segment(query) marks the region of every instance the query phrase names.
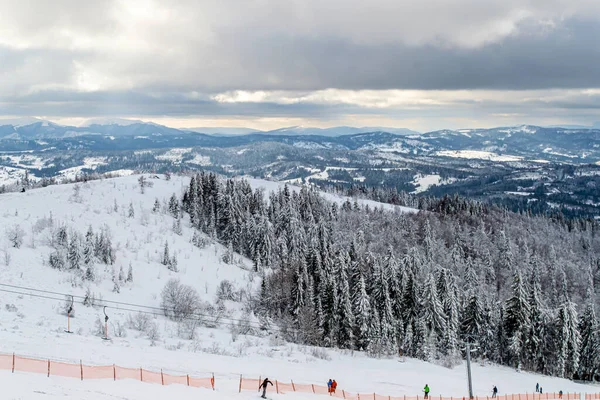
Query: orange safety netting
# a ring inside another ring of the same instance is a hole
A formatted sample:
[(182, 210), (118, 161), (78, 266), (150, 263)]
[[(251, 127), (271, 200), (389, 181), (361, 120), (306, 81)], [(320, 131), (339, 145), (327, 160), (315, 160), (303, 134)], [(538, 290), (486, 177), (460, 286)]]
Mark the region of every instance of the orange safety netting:
[[(214, 379), (212, 378), (194, 378), (190, 377), (189, 382), (189, 386), (200, 388), (203, 388), (214, 389)], [(254, 387), (254, 391), (258, 389), (258, 384)]]
[(12, 370), (13, 360), (13, 355), (4, 354), (0, 354), (0, 370)]
[(297, 384), (295, 383), (294, 385), (296, 393), (297, 392), (310, 393), (314, 393), (313, 386), (314, 385), (308, 384)]
[(89, 366), (83, 365), (83, 374), (84, 380), (89, 379), (115, 379), (115, 372), (116, 367), (112, 366)]
[(161, 373), (154, 372), (146, 370), (142, 370), (141, 377), (142, 375), (142, 381), (147, 383), (162, 384), (162, 378)]
[(240, 385), (240, 391), (243, 390), (247, 390), (258, 391), (262, 381), (258, 379), (255, 379), (241, 378)]
[(116, 379), (118, 380), (127, 379), (142, 380), (141, 374), (141, 370), (139, 369), (123, 368), (124, 367), (115, 366), (115, 371)]
[(314, 393), (317, 394), (322, 394), (327, 395), (329, 394), (329, 390), (326, 386), (314, 385), (313, 384)]
[(46, 360), (40, 360), (32, 359), (16, 356), (14, 362), (15, 360), (15, 371), (48, 374), (48, 366), (49, 362)]
[(293, 384), (289, 383), (284, 383), (277, 381), (276, 382), (276, 387), (277, 393), (283, 394), (296, 391), (294, 389), (294, 388)]
[(76, 378), (82, 379), (82, 370), (81, 365), (50, 361), (50, 371), (49, 376), (58, 376)]
[(164, 385), (178, 384), (183, 385), (188, 385), (188, 377), (186, 376), (175, 376), (167, 374), (163, 374)]

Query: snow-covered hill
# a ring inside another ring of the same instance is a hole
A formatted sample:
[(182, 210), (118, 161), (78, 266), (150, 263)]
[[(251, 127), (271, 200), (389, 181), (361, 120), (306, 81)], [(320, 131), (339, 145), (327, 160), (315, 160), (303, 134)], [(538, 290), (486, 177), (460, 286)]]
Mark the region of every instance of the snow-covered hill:
[[(146, 187), (142, 193), (136, 176), (57, 186), (0, 195), (0, 351), (87, 364), (116, 364), (121, 366), (205, 376), (215, 373), (217, 394), (205, 398), (248, 398), (249, 394), (236, 394), (240, 374), (250, 377), (267, 376), (287, 382), (321, 384), (334, 377), (346, 391), (388, 395), (417, 395), (428, 382), (434, 395), (461, 396), (466, 395), (466, 374), (463, 365), (450, 369), (416, 360), (372, 359), (362, 353), (315, 348), (286, 343), (275, 328), (261, 332), (259, 319), (245, 311), (244, 301), (235, 301), (251, 294), (260, 285), (260, 277), (254, 273), (250, 261), (236, 255), (233, 263), (224, 263), (223, 256), (229, 250), (203, 236), (200, 247), (191, 243), (194, 233), (186, 219), (181, 220), (181, 232), (168, 210), (168, 200), (174, 193), (179, 197), (189, 181), (187, 177), (146, 176), (153, 187)], [(82, 239), (91, 225), (94, 234), (101, 233), (112, 241), (114, 265), (95, 262), (93, 282), (85, 278), (85, 274), (50, 267), (50, 254), (56, 251), (56, 235), (63, 226), (70, 239), (78, 232)], [(514, 371), (508, 368), (475, 364), (473, 372), (475, 393), (488, 395), (493, 384), (503, 393), (529, 393), (538, 381), (546, 391), (599, 392), (599, 387)], [(112, 395), (132, 399), (143, 398), (136, 392), (145, 393), (138, 383), (107, 382), (100, 384), (50, 379), (50, 386), (36, 378), (2, 374), (2, 380), (32, 381), (28, 398), (40, 398), (33, 391), (48, 391), (53, 397), (104, 399)], [(195, 288), (204, 304), (205, 323), (192, 333), (189, 324), (172, 322), (160, 314), (161, 291), (172, 277)], [(97, 304), (108, 305), (110, 341), (101, 340), (103, 309), (75, 304), (75, 314), (71, 321), (72, 334), (64, 333), (67, 326), (64, 293), (84, 297), (87, 292), (95, 296)], [(216, 294), (223, 279), (232, 283), (237, 299), (216, 303)], [(177, 258), (178, 273), (161, 264), (167, 242), (170, 256)], [(185, 398), (194, 391), (186, 388), (160, 389), (161, 393)], [(281, 184), (251, 179), (251, 186), (273, 190)], [(122, 267), (126, 275), (131, 264), (133, 282), (118, 278)], [(21, 239), (20, 248), (12, 247), (16, 235)], [(287, 395), (280, 398), (315, 398)], [(153, 211), (157, 198), (160, 210)], [(156, 307), (154, 316), (148, 307)]]

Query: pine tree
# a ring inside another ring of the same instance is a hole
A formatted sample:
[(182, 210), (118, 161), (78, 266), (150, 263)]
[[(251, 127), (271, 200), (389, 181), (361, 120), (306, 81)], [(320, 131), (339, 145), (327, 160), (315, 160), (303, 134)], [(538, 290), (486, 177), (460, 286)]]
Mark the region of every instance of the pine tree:
[(512, 295), (506, 302), (505, 319), (505, 334), (508, 339), (509, 361), (514, 367), (520, 369), (524, 356), (524, 347), (526, 336), (530, 328), (530, 308), (528, 296), (519, 271), (515, 271), (513, 276)]
[(113, 208), (113, 210), (116, 214), (118, 211), (118, 207), (119, 209), (116, 199), (114, 199)]
[(126, 281), (127, 282), (133, 282), (133, 270), (132, 265), (130, 262), (129, 265)]
[(347, 269), (347, 263), (349, 262), (349, 258), (347, 254), (341, 254), (338, 259), (339, 265), (337, 279), (339, 296), (338, 297), (338, 314), (339, 322), (338, 339), (337, 341), (339, 346), (343, 348), (352, 348), (354, 339), (354, 335), (353, 331), (354, 327), (354, 316), (352, 308), (352, 304)]
[(356, 348), (359, 350), (363, 350), (367, 348), (369, 344), (369, 324), (371, 320), (371, 307), (369, 297), (366, 291), (366, 285), (362, 274), (359, 279), (358, 287), (354, 295), (353, 301), (354, 311), (354, 315), (356, 316), (355, 327)]
[(178, 272), (178, 262), (176, 256), (174, 252), (168, 263), (168, 269), (174, 272)]
[(170, 215), (175, 218), (179, 215), (180, 210), (179, 207), (179, 202), (175, 193), (173, 193), (169, 201), (168, 208)]
[(79, 242), (79, 236), (75, 233), (71, 235), (71, 239), (68, 246), (67, 260), (70, 268), (71, 269), (79, 270), (81, 267), (81, 252)]
[(90, 267), (94, 261), (94, 235), (92, 229), (90, 225), (86, 234), (84, 246), (83, 251), (83, 263), (86, 268)]
[(119, 270), (118, 281), (120, 283), (124, 282), (125, 278), (124, 273), (123, 266), (121, 265)]
[(86, 266), (85, 279), (93, 282), (95, 279), (95, 275), (94, 266), (91, 264)]
[(535, 371), (541, 371), (546, 363), (543, 357), (543, 344), (545, 340), (546, 333), (546, 311), (541, 299), (541, 289), (539, 279), (539, 272), (537, 266), (533, 265), (529, 298), (530, 310), (530, 327), (526, 342), (526, 353), (528, 368)]
[(163, 252), (163, 255), (161, 259), (161, 264), (167, 266), (169, 265), (170, 261), (170, 257), (168, 243), (166, 240)]
[[(422, 313), (420, 319), (420, 320), (424, 326), (426, 335), (429, 341), (428, 344), (437, 343), (443, 343), (443, 339), (447, 338), (446, 316), (444, 312), (442, 304), (438, 296), (435, 281), (433, 274), (429, 274), (425, 283), (421, 308)], [(436, 348), (429, 348), (429, 357), (436, 355)], [(428, 337), (433, 333), (433, 339)]]
[(178, 235), (181, 236), (183, 232), (182, 229), (181, 222), (181, 218), (178, 216), (173, 222), (173, 232)]
[(579, 322), (579, 330), (581, 338), (579, 367), (578, 374), (581, 379), (590, 380), (594, 379), (600, 366), (600, 357), (598, 354), (600, 350), (600, 326), (595, 311), (594, 303), (595, 297), (593, 272), (590, 266), (587, 275), (586, 305)]
[(130, 201), (128, 211), (128, 217), (130, 218), (134, 218), (135, 216), (135, 211), (132, 203)]
[(160, 212), (161, 206), (159, 201), (158, 198), (155, 198), (155, 201), (152, 210), (153, 213), (157, 213)]

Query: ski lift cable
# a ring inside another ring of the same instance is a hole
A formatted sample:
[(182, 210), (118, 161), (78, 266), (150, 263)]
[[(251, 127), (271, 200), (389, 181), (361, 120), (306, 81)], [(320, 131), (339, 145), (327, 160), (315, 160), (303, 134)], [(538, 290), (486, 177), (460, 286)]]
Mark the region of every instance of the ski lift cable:
[[(157, 316), (164, 317), (165, 308), (159, 308), (150, 306), (134, 305), (112, 301), (109, 302), (113, 304), (122, 305), (130, 305), (135, 307), (152, 309), (158, 311), (151, 311), (141, 310), (117, 306), (102, 306), (106, 308), (106, 307), (121, 311), (126, 311), (152, 315)], [(29, 293), (5, 289), (0, 288), (0, 292), (31, 296), (32, 297), (61, 301), (66, 300), (63, 298), (53, 297), (41, 294)], [(207, 314), (193, 313), (188, 314), (190, 315), (178, 317), (181, 319), (200, 322), (210, 322), (211, 319), (216, 317)], [(264, 327), (251, 321), (227, 317), (221, 317), (220, 319), (226, 322), (242, 322), (253, 328), (261, 329)], [(285, 331), (278, 327), (271, 326), (269, 329), (280, 333)], [(53, 294), (63, 296), (70, 296), (69, 294), (54, 292), (50, 292)], [(102, 300), (98, 300), (99, 306), (109, 301)], [(73, 298), (85, 299), (85, 297), (79, 296), (72, 296)], [(34, 291), (38, 291), (38, 290), (29, 288), (22, 288), (22, 289)], [(290, 332), (299, 332), (295, 329), (286, 329)], [(84, 300), (77, 301), (78, 304), (84, 304)], [(6, 285), (0, 284), (0, 286), (5, 286), (16, 287), (12, 285)], [(48, 291), (40, 291), (44, 293), (48, 293)]]

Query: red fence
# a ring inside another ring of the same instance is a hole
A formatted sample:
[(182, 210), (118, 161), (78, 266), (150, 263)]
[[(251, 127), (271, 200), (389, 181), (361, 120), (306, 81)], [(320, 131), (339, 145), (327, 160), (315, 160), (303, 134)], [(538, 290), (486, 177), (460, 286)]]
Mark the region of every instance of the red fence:
[[(283, 394), (293, 392), (310, 393), (323, 395), (350, 400), (425, 400), (424, 396), (400, 396), (400, 397), (380, 395), (375, 393), (352, 393), (338, 389), (334, 392), (330, 392), (327, 386), (308, 384), (286, 383), (275, 380), (273, 388), (278, 394)], [(499, 396), (496, 397), (497, 400), (580, 400), (580, 394), (576, 393), (546, 393), (542, 394), (537, 393), (533, 394), (514, 394)], [(250, 379), (240, 376), (239, 391), (246, 390), (257, 391), (263, 379)], [(430, 395), (428, 400), (467, 400), (467, 397), (452, 397), (434, 396)], [(585, 394), (585, 400), (600, 400), (600, 394)], [(473, 400), (492, 400), (492, 396), (476, 396)]]
[(129, 379), (138, 380), (143, 382), (164, 385), (178, 384), (200, 388), (214, 389), (214, 375), (209, 378), (190, 377), (189, 375), (177, 376), (154, 371), (146, 370), (142, 368), (124, 368), (116, 365), (108, 366), (91, 366), (80, 364), (71, 364), (62, 362), (23, 357), (12, 354), (0, 354), (0, 370), (6, 370), (22, 372), (28, 372), (44, 374), (48, 376), (56, 376), (76, 378), (81, 380), (94, 379), (110, 379), (115, 380)]

